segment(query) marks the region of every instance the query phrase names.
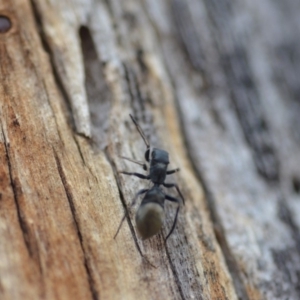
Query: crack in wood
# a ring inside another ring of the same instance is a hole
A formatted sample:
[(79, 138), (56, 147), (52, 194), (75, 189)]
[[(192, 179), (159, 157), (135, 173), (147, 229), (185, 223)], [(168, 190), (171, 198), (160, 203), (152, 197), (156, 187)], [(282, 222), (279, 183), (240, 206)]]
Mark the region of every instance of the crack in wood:
[[(76, 138), (76, 136), (72, 135), (74, 141), (78, 151), (80, 157), (82, 161), (83, 165), (87, 167), (84, 157), (79, 144)], [(95, 177), (95, 176), (93, 173), (92, 175)]]
[[(225, 23), (230, 24), (229, 21), (234, 13), (231, 2), (227, 0), (218, 1), (210, 0), (204, 0), (207, 11), (207, 13), (213, 25), (211, 30), (214, 34), (214, 43), (219, 55), (220, 62), (231, 93), (231, 98), (233, 103), (246, 140), (253, 152), (253, 158), (258, 172), (263, 178), (269, 182), (278, 182), (280, 175), (280, 168), (278, 159), (267, 124), (254, 80), (247, 57), (245, 48), (242, 44), (242, 41), (239, 45), (229, 27), (224, 25)], [(185, 14), (179, 10), (183, 5), (180, 0), (174, 0), (173, 5), (175, 9), (177, 22), (180, 26), (180, 18), (186, 18)], [(181, 37), (184, 41), (184, 44), (191, 43), (191, 39), (183, 36), (187, 32), (181, 31)], [(190, 34), (197, 40), (199, 38), (195, 32)], [(193, 56), (190, 50), (189, 56)], [(227, 51), (226, 55), (222, 54)]]
[[(88, 171), (93, 178), (94, 178), (95, 182), (99, 183), (98, 177), (95, 175), (92, 169), (86, 162), (84, 158), (84, 156), (79, 143), (77, 139), (77, 136), (74, 134), (72, 134), (73, 139), (78, 150), (78, 152), (81, 158), (82, 162), (84, 166)], [(89, 139), (85, 137), (84, 137), (82, 138)]]
[[(17, 214), (20, 226), (25, 245), (27, 249), (29, 256), (32, 257), (34, 252), (31, 246), (30, 242), (29, 233), (29, 229), (23, 217), (18, 199), (18, 194), (20, 193), (20, 189), (17, 185), (15, 180), (13, 179), (13, 175), (12, 166), (9, 154), (9, 150), (10, 146), (7, 141), (3, 128), (1, 123), (1, 125), (2, 134), (4, 141), (4, 145), (6, 154), (6, 158), (8, 166), (9, 176), (12, 189), (15, 203), (17, 212)], [(41, 271), (41, 267), (39, 262), (40, 269)]]
[(99, 294), (99, 292), (97, 291), (95, 282), (93, 278), (91, 268), (89, 265), (88, 259), (84, 248), (84, 244), (82, 234), (80, 230), (80, 227), (76, 217), (76, 209), (75, 207), (72, 193), (67, 181), (62, 165), (58, 156), (54, 148), (53, 147), (53, 151), (59, 176), (60, 176), (63, 187), (65, 191), (70, 208), (73, 218), (75, 227), (79, 240), (82, 251), (84, 258), (84, 264), (86, 271), (88, 281), (93, 300), (97, 300), (100, 299)]
[(221, 56), (221, 63), (231, 91), (231, 95), (238, 118), (242, 127), (245, 138), (253, 152), (253, 156), (256, 167), (260, 175), (269, 182), (278, 182), (280, 175), (280, 168), (275, 147), (274, 147), (258, 94), (257, 88), (252, 75), (245, 50), (241, 45), (234, 48), (233, 53)]

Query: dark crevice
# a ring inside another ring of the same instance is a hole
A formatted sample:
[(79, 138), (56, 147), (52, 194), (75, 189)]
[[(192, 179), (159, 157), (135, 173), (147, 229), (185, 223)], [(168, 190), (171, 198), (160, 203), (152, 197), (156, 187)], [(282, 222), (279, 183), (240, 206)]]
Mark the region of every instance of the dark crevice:
[[(54, 74), (54, 78), (64, 98), (67, 99), (67, 95), (62, 86), (55, 68), (55, 65), (53, 61), (52, 53), (50, 47), (47, 42), (42, 29), (42, 23), (40, 15), (34, 2), (34, 0), (30, 0), (33, 14), (34, 17), (37, 25), (38, 31), (40, 34), (40, 38), (41, 44), (45, 52), (49, 55), (50, 59), (50, 64), (52, 68), (52, 74)], [(49, 95), (47, 86), (45, 82), (45, 78), (39, 74), (33, 62), (32, 61), (32, 66), (30, 69), (34, 71), (36, 78), (40, 78), (43, 89), (41, 89), (45, 92), (47, 101), (51, 110), (52, 110), (52, 115), (56, 124), (57, 132), (60, 138), (60, 140), (62, 140), (61, 135), (57, 121), (57, 117), (53, 108), (53, 106), (50, 100), (51, 98)], [(70, 116), (70, 120), (69, 123), (73, 124), (75, 123), (71, 120), (73, 115), (69, 113), (68, 116)], [(70, 105), (67, 109), (68, 112), (72, 111)], [(70, 102), (66, 101), (67, 107)]]
[(96, 300), (100, 298), (99, 293), (96, 289), (96, 285), (92, 275), (91, 267), (89, 265), (88, 259), (86, 254), (85, 252), (83, 239), (78, 222), (76, 216), (76, 209), (74, 203), (73, 196), (65, 175), (59, 158), (57, 154), (53, 148), (53, 150), (54, 156), (56, 161), (57, 169), (66, 194), (67, 198), (73, 218), (75, 226), (80, 243), (84, 258), (84, 265), (86, 270), (87, 276), (88, 281), (93, 300)]
[(18, 199), (18, 194), (21, 192), (20, 187), (17, 186), (17, 182), (13, 179), (12, 171), (12, 167), (9, 154), (9, 150), (10, 146), (6, 139), (2, 126), (1, 125), (2, 134), (4, 139), (4, 143), (6, 154), (6, 158), (8, 166), (10, 180), (13, 193), (14, 197), (14, 199), (17, 211), (17, 214), (21, 230), (26, 248), (30, 257), (34, 257), (34, 251), (31, 246), (30, 242), (29, 233), (29, 229), (25, 220), (22, 214), (20, 206)]
[(252, 150), (254, 163), (259, 174), (267, 181), (271, 183), (277, 183), (280, 179), (280, 166), (276, 151), (272, 141), (271, 135), (268, 129), (262, 106), (254, 79), (247, 56), (247, 49), (243, 46), (242, 41), (237, 41), (229, 25), (231, 19), (235, 12), (231, 2), (228, 0), (216, 1), (218, 0), (205, 0), (205, 5), (213, 28), (215, 47), (219, 53), (220, 64), (223, 70), (231, 95), (232, 102), (237, 116), (241, 125), (245, 139)]
[(105, 66), (99, 57), (91, 34), (89, 28), (85, 26), (81, 26), (79, 30), (79, 34), (81, 42), (81, 47), (85, 72), (85, 86), (89, 107), (89, 111), (91, 119), (92, 138), (98, 149), (104, 150), (108, 143), (107, 139), (109, 127), (109, 118), (107, 117), (110, 113), (112, 105), (111, 101), (112, 97), (108, 84), (106, 82), (104, 70)]
[(96, 175), (94, 173), (91, 168), (88, 164), (86, 164), (83, 153), (82, 152), (80, 145), (77, 139), (76, 135), (72, 135), (74, 141), (77, 148), (79, 154), (81, 158), (82, 162), (84, 166), (89, 172), (91, 175), (91, 176), (96, 180), (94, 181), (98, 183), (98, 179)]
[[(236, 44), (233, 36), (228, 36), (229, 32), (223, 31), (228, 27), (224, 26), (226, 20), (230, 18), (234, 12), (230, 1), (222, 0), (221, 2), (211, 1), (205, 1), (208, 13), (215, 27), (223, 34), (221, 38), (215, 41), (216, 49), (227, 49), (228, 47), (223, 46), (223, 39), (227, 37), (227, 40), (232, 39), (233, 46), (233, 50), (226, 55), (220, 55), (220, 60), (231, 91), (231, 95), (237, 115), (241, 124), (245, 138), (253, 152), (253, 157), (258, 173), (265, 179), (270, 182), (279, 182), (279, 162), (263, 113), (257, 90), (246, 55), (246, 50)], [(182, 41), (186, 48), (189, 58), (194, 62), (193, 57), (198, 59), (203, 52), (197, 42), (198, 38), (197, 33), (191, 26), (186, 26), (187, 23), (191, 25), (188, 8), (182, 0), (174, 0), (172, 3), (173, 15)], [(202, 74), (206, 68), (204, 62), (198, 66), (194, 63), (196, 70)], [(193, 54), (194, 48), (198, 50)]]
[[(31, 226), (29, 222), (27, 222), (24, 210), (21, 209), (26, 207), (26, 205), (24, 206), (26, 198), (22, 190), (22, 186), (18, 176), (13, 176), (15, 168), (12, 166), (10, 142), (8, 141), (4, 132), (3, 125), (0, 117), (0, 127), (4, 142), (5, 151), (5, 155), (8, 167), (9, 177), (11, 187), (16, 208), (18, 223), (19, 221), (22, 236), (29, 256), (36, 264), (40, 274), (43, 274), (43, 268), (40, 255), (38, 242), (34, 234), (32, 234)], [(16, 130), (20, 130), (22, 133), (22, 141), (26, 141), (26, 137), (20, 128), (20, 124), (17, 116), (15, 115), (8, 121), (13, 127), (13, 134)], [(10, 98), (7, 96), (11, 94), (9, 84), (5, 80), (5, 75), (2, 84), (6, 97), (4, 97), (4, 100), (15, 101), (14, 97)], [(5, 56), (11, 66), (14, 66), (12, 59), (6, 51), (7, 50), (4, 46)], [(7, 72), (5, 68), (1, 70), (4, 76)], [(21, 98), (20, 96), (15, 98)]]
[(4, 141), (4, 145), (6, 153), (6, 158), (8, 166), (10, 180), (13, 193), (14, 200), (16, 207), (17, 215), (20, 227), (26, 248), (29, 255), (37, 264), (40, 274), (43, 274), (43, 270), (42, 265), (40, 258), (39, 250), (38, 246), (30, 236), (30, 229), (26, 221), (19, 203), (19, 199), (22, 195), (22, 191), (20, 183), (18, 179), (13, 179), (13, 174), (11, 162), (9, 152), (10, 146), (6, 139), (2, 126), (1, 124), (1, 128)]
[(73, 135), (73, 139), (77, 148), (79, 154), (81, 158), (82, 162), (84, 165), (85, 166), (87, 166), (85, 162), (85, 160), (83, 154), (81, 150), (81, 148), (76, 138), (77, 137)]
[(230, 54), (221, 56), (221, 63), (228, 82), (228, 85), (231, 91), (231, 97), (246, 140), (252, 150), (254, 161), (258, 172), (266, 181), (273, 183), (273, 182), (277, 183), (280, 178), (280, 170), (279, 161), (277, 156), (263, 111), (256, 85), (253, 78), (245, 49), (241, 47), (235, 47), (234, 51)]

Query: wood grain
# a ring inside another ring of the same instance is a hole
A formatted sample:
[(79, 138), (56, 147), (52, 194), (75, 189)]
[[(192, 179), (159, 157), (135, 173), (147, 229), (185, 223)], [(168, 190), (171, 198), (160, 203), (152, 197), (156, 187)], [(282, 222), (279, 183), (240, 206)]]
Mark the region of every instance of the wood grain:
[[(261, 299), (298, 299), (300, 266), (299, 245), (299, 189), (299, 78), (300, 44), (295, 37), (299, 24), (300, 7), (296, 0), (284, 2), (254, 1), (195, 1), (171, 0), (85, 1), (1, 0), (0, 14), (9, 17), (13, 27), (0, 35), (0, 299)], [(120, 174), (121, 169), (142, 172), (138, 165), (120, 159), (120, 155), (142, 160), (145, 146), (129, 117), (129, 112), (137, 119), (153, 146), (164, 149), (170, 153), (170, 168), (179, 167), (181, 171), (167, 180), (179, 184), (187, 203), (182, 206), (174, 234), (164, 243), (175, 213), (175, 206), (167, 203), (165, 209), (167, 217), (162, 232), (149, 240), (143, 241), (138, 238), (133, 220), (136, 208), (130, 209), (130, 203), (138, 189), (152, 186), (149, 182)], [(114, 236), (124, 214), (129, 209), (129, 213), (115, 240)]]

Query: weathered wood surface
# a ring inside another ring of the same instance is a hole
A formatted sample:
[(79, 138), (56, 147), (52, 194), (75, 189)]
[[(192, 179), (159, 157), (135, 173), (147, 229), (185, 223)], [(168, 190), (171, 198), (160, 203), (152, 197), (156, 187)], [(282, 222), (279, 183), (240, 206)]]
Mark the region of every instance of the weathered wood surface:
[[(0, 35), (0, 299), (299, 299), (300, 295), (300, 99), (300, 42), (297, 37), (300, 27), (300, 8), (297, 0), (281, 1), (205, 1), (164, 0), (88, 1), (0, 0), (0, 14), (10, 18), (13, 27)], [(150, 184), (118, 174), (118, 170), (138, 170), (138, 166), (119, 159), (119, 155), (142, 159), (145, 147), (129, 118), (130, 112), (138, 119), (153, 145), (169, 150), (172, 167), (178, 166), (182, 170), (170, 179), (179, 183), (187, 203), (182, 209), (175, 232), (165, 246), (164, 239), (172, 223), (175, 207), (171, 204), (166, 206), (167, 220), (161, 234), (147, 241), (140, 241), (135, 233), (133, 211), (129, 220), (124, 223), (116, 239), (112, 239), (124, 212), (137, 190)]]

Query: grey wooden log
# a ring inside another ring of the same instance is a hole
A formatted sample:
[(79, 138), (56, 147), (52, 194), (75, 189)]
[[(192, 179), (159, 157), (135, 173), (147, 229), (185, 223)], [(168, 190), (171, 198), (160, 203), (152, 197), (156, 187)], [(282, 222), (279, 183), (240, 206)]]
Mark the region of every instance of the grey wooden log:
[[(263, 1), (193, 1), (175, 0), (87, 1), (1, 0), (0, 5), (0, 255), (0, 299), (300, 299), (300, 167), (300, 108), (299, 101), (300, 43), (296, 36), (300, 26), (300, 7), (296, 0), (271, 2)], [(145, 146), (129, 117), (130, 112), (138, 120), (153, 146), (168, 150), (171, 162), (170, 168), (180, 167), (181, 171), (168, 180), (178, 182), (187, 203), (182, 207), (174, 233), (165, 244), (164, 239), (172, 224), (176, 206), (166, 203), (166, 221), (160, 234), (146, 241), (139, 240), (134, 223), (135, 206), (114, 240), (117, 228), (136, 191), (151, 185), (147, 182), (119, 174), (120, 170), (142, 171), (139, 166), (120, 159), (120, 155), (142, 160)], [(2, 16), (6, 16), (13, 26), (8, 30), (1, 30), (6, 24)]]

